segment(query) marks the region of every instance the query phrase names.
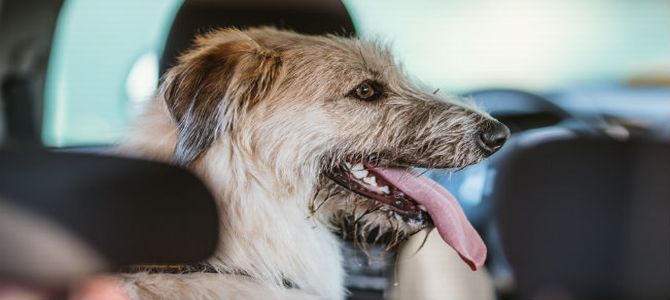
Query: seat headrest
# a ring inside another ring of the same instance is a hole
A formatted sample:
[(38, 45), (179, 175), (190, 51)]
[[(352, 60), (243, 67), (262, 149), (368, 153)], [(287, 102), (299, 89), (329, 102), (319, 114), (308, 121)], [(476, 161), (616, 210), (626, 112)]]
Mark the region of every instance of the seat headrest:
[(280, 1), (258, 0), (217, 1), (209, 0), (186, 0), (179, 10), (172, 25), (161, 60), (160, 70), (161, 74), (174, 65), (179, 54), (185, 51), (192, 43), (195, 36), (206, 32), (214, 28), (223, 28), (230, 27), (245, 28), (259, 26), (273, 26), (280, 29), (286, 29), (308, 34), (331, 34), (350, 35), (355, 33), (353, 23), (344, 5), (338, 0), (324, 0), (316, 1), (302, 0)]
[[(77, 153), (58, 153), (41, 150), (20, 151), (0, 150), (0, 205), (22, 213), (12, 214), (20, 224), (36, 224), (36, 228), (49, 228), (45, 224), (53, 224), (54, 232), (60, 232), (79, 241), (99, 257), (108, 271), (131, 264), (173, 264), (198, 262), (207, 259), (214, 251), (218, 243), (218, 211), (213, 197), (203, 183), (188, 171), (166, 164), (123, 158)], [(52, 257), (50, 265), (55, 266), (61, 262), (49, 248), (60, 243), (45, 235), (46, 240), (34, 242), (40, 237), (21, 235), (29, 230), (22, 228), (5, 228), (0, 233), (0, 244), (6, 247), (13, 246), (4, 242), (30, 238), (35, 251), (21, 253), (28, 255), (43, 252), (45, 257)], [(21, 271), (17, 266), (0, 265), (0, 274), (8, 270)], [(55, 268), (55, 276), (64, 276), (63, 269)], [(72, 259), (63, 255), (62, 262), (66, 263)], [(26, 268), (45, 271), (25, 264)], [(8, 253), (0, 250), (0, 256)], [(49, 274), (33, 274), (39, 277)]]

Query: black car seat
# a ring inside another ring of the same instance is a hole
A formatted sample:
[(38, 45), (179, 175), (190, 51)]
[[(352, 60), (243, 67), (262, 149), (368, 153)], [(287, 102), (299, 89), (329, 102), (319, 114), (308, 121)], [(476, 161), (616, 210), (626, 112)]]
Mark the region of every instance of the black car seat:
[(618, 140), (573, 134), (562, 135), (539, 134), (517, 143), (517, 149), (504, 160), (497, 172), (495, 186), (492, 193), (496, 208), (496, 217), (504, 251), (513, 269), (518, 287), (518, 296), (522, 299), (670, 299), (670, 143), (640, 139)]

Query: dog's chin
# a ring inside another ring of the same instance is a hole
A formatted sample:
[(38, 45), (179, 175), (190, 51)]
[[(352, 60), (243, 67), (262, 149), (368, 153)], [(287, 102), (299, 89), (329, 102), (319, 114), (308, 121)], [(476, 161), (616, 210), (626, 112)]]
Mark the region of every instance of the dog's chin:
[[(365, 239), (367, 234), (373, 232), (377, 235), (388, 233), (395, 237), (394, 241), (402, 237), (407, 237), (425, 228), (434, 227), (431, 218), (425, 207), (419, 203), (404, 191), (387, 180), (375, 169), (381, 160), (372, 161), (368, 158), (355, 160), (336, 165), (324, 173), (332, 189), (336, 190), (335, 194), (339, 195), (335, 201), (339, 202), (343, 212), (342, 217), (357, 228), (356, 235), (362, 235)], [(393, 163), (385, 160), (385, 164), (393, 165)]]
[(333, 180), (329, 180), (334, 186), (330, 189), (336, 193), (329, 202), (336, 203), (338, 209), (330, 219), (335, 225), (334, 231), (341, 233), (343, 237), (352, 239), (356, 243), (375, 243), (380, 242), (386, 244), (386, 248), (391, 248), (408, 237), (426, 228), (432, 228), (433, 224), (428, 214), (423, 211), (419, 213), (406, 212), (399, 208), (353, 191), (338, 184)]

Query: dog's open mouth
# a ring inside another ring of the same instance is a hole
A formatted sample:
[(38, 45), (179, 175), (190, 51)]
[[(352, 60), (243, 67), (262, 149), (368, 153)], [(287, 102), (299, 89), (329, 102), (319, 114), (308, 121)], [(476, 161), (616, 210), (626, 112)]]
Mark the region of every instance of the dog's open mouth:
[(431, 179), (410, 169), (377, 166), (367, 160), (356, 163), (345, 163), (335, 168), (330, 172), (329, 177), (338, 184), (351, 191), (379, 203), (380, 209), (391, 211), (408, 223), (425, 224), (433, 223), (444, 241), (454, 248), (465, 262), (474, 270), (482, 266), (486, 258), (486, 247), (477, 232), (468, 221), (462, 209), (453, 195), (440, 185)]
[(379, 172), (380, 168), (374, 166), (366, 161), (352, 164), (348, 163), (338, 167), (331, 174), (332, 179), (344, 187), (354, 192), (380, 203), (381, 210), (391, 210), (404, 221), (418, 224), (431, 223), (430, 217), (427, 213), (426, 208), (387, 180)]

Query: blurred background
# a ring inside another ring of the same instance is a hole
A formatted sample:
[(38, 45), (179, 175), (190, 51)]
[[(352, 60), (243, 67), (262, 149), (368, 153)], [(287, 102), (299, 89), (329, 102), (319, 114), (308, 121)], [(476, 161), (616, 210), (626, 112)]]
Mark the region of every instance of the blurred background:
[[(157, 231), (171, 232), (178, 229), (157, 227), (158, 221), (125, 249), (109, 249), (124, 242), (122, 229), (100, 228), (100, 217), (111, 223), (137, 215), (137, 229), (146, 225), (136, 202), (115, 199), (145, 199), (154, 187), (189, 176), (169, 167), (132, 162), (101, 161), (94, 156), (120, 140), (130, 122), (151, 98), (164, 71), (174, 64), (176, 55), (187, 48), (194, 35), (216, 27), (269, 25), (315, 35), (328, 33), (374, 39), (387, 44), (410, 75), (430, 90), (438, 90), (441, 95), (460, 95), (478, 104), (508, 126), (514, 134), (503, 150), (485, 162), (460, 171), (436, 170), (428, 173), (455, 194), (490, 248), (487, 268), (473, 276), (451, 262), (455, 254), (430, 247), (414, 256), (379, 251), (371, 258), (347, 246), (350, 299), (670, 299), (670, 0), (454, 1), (338, 0), (141, 0), (0, 0), (0, 142), (0, 201), (5, 228), (27, 228), (36, 221), (80, 241), (89, 258), (73, 271), (65, 270), (77, 263), (67, 260), (49, 270), (22, 270), (33, 256), (43, 256), (43, 244), (56, 242), (36, 239), (17, 249), (26, 230), (0, 230), (0, 275), (0, 300), (17, 281), (31, 285), (63, 286), (83, 276), (155, 257), (154, 262), (171, 263), (203, 259), (211, 249), (215, 221), (204, 221), (183, 232), (203, 232), (202, 243), (168, 255), (157, 252), (161, 243), (175, 243), (180, 236), (154, 237)], [(196, 181), (188, 187), (176, 186), (174, 194), (202, 193), (202, 204), (156, 211), (156, 218), (189, 209), (195, 217), (206, 213), (211, 198)], [(138, 170), (162, 175), (134, 190), (121, 187), (120, 179), (139, 181)], [(115, 192), (88, 209), (80, 204), (91, 201), (83, 186)], [(52, 193), (64, 193), (69, 202), (45, 201)], [(104, 203), (120, 205), (115, 216)], [(92, 214), (97, 217), (76, 221), (80, 213)], [(52, 178), (71, 176), (57, 185)]]

